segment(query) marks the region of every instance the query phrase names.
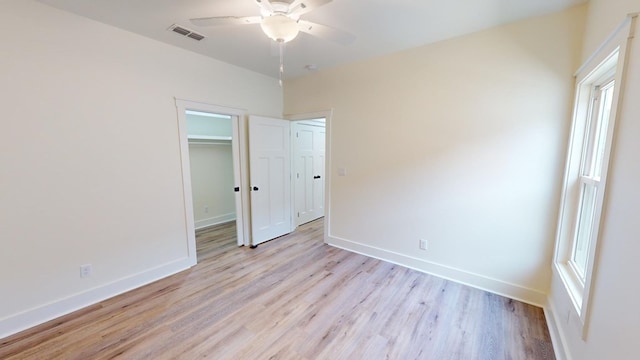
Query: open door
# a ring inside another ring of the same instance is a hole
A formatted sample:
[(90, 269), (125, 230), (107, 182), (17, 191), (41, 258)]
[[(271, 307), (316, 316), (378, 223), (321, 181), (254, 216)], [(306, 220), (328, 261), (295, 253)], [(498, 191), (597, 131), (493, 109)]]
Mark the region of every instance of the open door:
[(255, 246), (259, 244), (291, 232), (291, 205), (290, 122), (286, 120), (256, 116), (249, 116), (249, 137), (251, 208), (252, 245)]
[(324, 119), (312, 119), (310, 120), (293, 122), (294, 164), (295, 212), (296, 225), (300, 225), (324, 216), (325, 146), (325, 140), (326, 132)]

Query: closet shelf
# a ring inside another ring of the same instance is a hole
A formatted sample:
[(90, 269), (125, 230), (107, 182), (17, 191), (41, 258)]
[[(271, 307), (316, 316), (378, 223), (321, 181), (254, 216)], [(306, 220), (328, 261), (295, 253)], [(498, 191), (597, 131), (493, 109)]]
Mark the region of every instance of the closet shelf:
[(215, 136), (195, 135), (188, 135), (188, 140), (203, 140), (224, 141), (231, 141), (233, 137), (229, 136)]

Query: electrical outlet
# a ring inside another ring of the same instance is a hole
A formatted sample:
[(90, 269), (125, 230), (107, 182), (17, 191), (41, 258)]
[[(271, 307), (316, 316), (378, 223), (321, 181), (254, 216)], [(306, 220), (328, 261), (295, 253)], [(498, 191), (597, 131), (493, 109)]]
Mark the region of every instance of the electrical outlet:
[(91, 276), (92, 272), (92, 265), (90, 264), (85, 264), (80, 266), (80, 277), (83, 278)]
[(428, 243), (426, 239), (420, 239), (419, 246), (421, 250), (427, 250), (428, 248)]
[(204, 206), (204, 213), (209, 213), (209, 207), (208, 206)]

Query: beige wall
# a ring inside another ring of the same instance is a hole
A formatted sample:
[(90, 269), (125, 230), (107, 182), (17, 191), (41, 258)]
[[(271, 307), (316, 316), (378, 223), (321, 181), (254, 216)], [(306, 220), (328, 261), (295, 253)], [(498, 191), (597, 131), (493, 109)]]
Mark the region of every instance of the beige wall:
[[(284, 83), (285, 113), (294, 114), (334, 108), (331, 126), (331, 193), (329, 213), (331, 243), (536, 303), (544, 302), (550, 279), (551, 257), (572, 96), (572, 74), (579, 63), (585, 6), (556, 14), (524, 21), (387, 56), (314, 74)], [(419, 238), (430, 241), (428, 252), (418, 250)], [(337, 176), (337, 168), (347, 168), (347, 176)]]
[(585, 30), (585, 34), (583, 50), (583, 60), (585, 60), (597, 49), (622, 21), (627, 14), (640, 11), (640, 0), (590, 0), (588, 10), (587, 23), (588, 25)]
[(189, 148), (190, 166), (195, 224), (196, 228), (206, 227), (235, 219), (235, 203), (233, 161), (231, 142), (205, 143), (190, 143)]
[[(0, 308), (0, 336), (182, 269), (186, 264), (187, 243), (179, 141), (174, 97), (245, 109), (252, 113), (278, 116), (282, 114), (282, 94), (277, 80), (48, 7), (32, 0), (5, 0), (0, 3), (0, 92), (3, 128), (0, 132)], [(93, 277), (82, 279), (79, 275), (79, 265), (93, 264)]]
[[(558, 338), (563, 340), (563, 350), (567, 359), (580, 360), (598, 360), (605, 359), (630, 360), (638, 358), (637, 338), (640, 333), (640, 316), (638, 310), (638, 301), (640, 294), (637, 277), (640, 272), (638, 257), (640, 249), (638, 218), (640, 164), (637, 159), (640, 149), (638, 138), (640, 131), (640, 77), (640, 31), (636, 30), (629, 59), (623, 104), (619, 114), (611, 161), (596, 261), (590, 306), (591, 315), (586, 324), (588, 329), (586, 338), (582, 339), (582, 331), (575, 311), (559, 277), (554, 272), (552, 290), (549, 299), (550, 307), (553, 311), (551, 320), (558, 329)], [(583, 55), (586, 59), (624, 19), (627, 13), (640, 11), (640, 1), (610, 0), (591, 0)]]

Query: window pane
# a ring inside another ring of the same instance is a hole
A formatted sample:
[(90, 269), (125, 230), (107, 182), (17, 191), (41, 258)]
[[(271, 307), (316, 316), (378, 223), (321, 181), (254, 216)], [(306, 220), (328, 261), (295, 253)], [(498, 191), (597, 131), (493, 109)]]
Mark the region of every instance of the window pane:
[(614, 87), (612, 83), (611, 85), (602, 90), (600, 95), (601, 97), (601, 105), (598, 114), (596, 134), (592, 157), (593, 159), (593, 163), (592, 176), (598, 179), (601, 177), (604, 155), (610, 116), (613, 97)]
[(591, 232), (595, 211), (596, 195), (597, 191), (595, 186), (587, 184), (583, 184), (580, 205), (581, 203), (576, 232), (576, 237), (572, 257), (572, 261), (580, 277), (584, 281), (591, 238)]

